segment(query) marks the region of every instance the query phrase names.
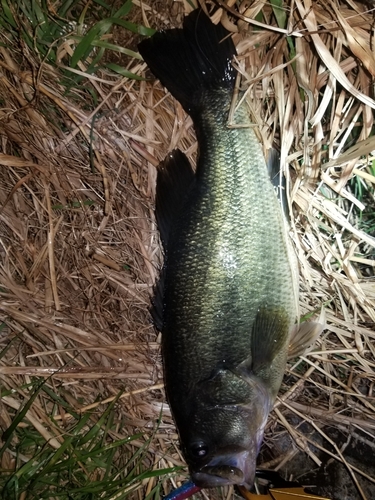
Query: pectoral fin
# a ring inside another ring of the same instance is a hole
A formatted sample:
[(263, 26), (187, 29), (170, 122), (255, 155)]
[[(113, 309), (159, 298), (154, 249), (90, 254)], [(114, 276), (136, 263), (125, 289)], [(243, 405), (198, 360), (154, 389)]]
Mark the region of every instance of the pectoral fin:
[(303, 355), (310, 346), (312, 346), (317, 339), (321, 334), (326, 327), (324, 309), (323, 309), (317, 322), (305, 322), (295, 326), (291, 333), (288, 351), (288, 358), (292, 358), (297, 357)]
[(269, 307), (271, 308), (263, 307), (258, 312), (252, 330), (252, 370), (255, 374), (265, 367), (269, 367), (272, 363), (275, 357), (283, 351), (287, 349), (287, 344), (289, 333), (289, 321), (287, 313), (281, 309)]

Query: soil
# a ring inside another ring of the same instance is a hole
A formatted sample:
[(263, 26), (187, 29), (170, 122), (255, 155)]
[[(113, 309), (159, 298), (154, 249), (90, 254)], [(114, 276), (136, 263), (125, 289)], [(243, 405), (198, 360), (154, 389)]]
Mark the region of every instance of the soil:
[[(283, 478), (295, 481), (304, 486), (312, 493), (333, 500), (359, 500), (363, 499), (347, 466), (328, 454), (313, 446), (309, 445), (310, 449), (321, 462), (319, 467), (304, 451), (298, 451), (279, 471)], [(353, 429), (351, 433), (345, 432), (327, 425), (321, 430), (335, 443), (347, 462), (373, 479), (375, 475), (375, 439), (361, 431)], [(285, 431), (272, 440), (272, 449), (268, 446), (263, 446), (259, 462), (268, 461), (273, 457), (282, 456), (295, 445), (290, 436)], [(296, 421), (294, 425), (298, 425), (301, 431), (319, 446), (323, 446), (336, 456), (337, 453), (332, 445), (327, 442), (312, 426), (306, 423), (301, 424)], [(366, 498), (370, 500), (375, 499), (375, 483), (368, 480), (361, 474), (354, 472), (355, 477)]]

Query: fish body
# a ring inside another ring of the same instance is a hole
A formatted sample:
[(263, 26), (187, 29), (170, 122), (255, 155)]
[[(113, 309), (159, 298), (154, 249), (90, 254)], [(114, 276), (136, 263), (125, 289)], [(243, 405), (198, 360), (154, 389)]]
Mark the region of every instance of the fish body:
[(162, 349), (167, 396), (178, 430), (184, 456), (189, 466), (193, 481), (200, 487), (234, 484), (253, 485), (256, 460), (268, 415), (280, 387), (285, 369), (290, 332), (298, 319), (296, 273), (282, 210), (271, 182), (261, 148), (252, 128), (246, 103), (240, 104), (234, 115), (235, 128), (227, 126), (236, 74), (231, 62), (235, 53), (233, 42), (223, 27), (212, 24), (202, 11), (197, 10), (185, 18), (183, 28), (158, 33), (140, 43), (139, 50), (153, 73), (192, 116), (199, 147), (196, 171), (192, 169), (185, 155), (177, 150), (168, 155), (159, 168), (157, 183), (156, 214), (165, 253), (164, 267), (155, 300), (158, 325), (162, 332)]

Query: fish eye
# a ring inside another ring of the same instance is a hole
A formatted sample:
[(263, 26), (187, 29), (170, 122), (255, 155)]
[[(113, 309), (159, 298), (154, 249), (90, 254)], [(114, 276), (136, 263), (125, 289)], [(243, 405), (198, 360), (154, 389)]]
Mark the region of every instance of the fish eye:
[(199, 458), (200, 459), (205, 457), (208, 453), (209, 449), (207, 445), (203, 442), (199, 442), (191, 445), (190, 448), (191, 455), (195, 458)]

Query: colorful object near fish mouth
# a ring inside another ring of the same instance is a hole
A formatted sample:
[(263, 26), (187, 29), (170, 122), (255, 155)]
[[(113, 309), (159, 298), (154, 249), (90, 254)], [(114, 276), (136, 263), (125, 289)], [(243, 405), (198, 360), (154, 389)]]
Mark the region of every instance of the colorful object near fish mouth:
[(258, 493), (255, 493), (242, 486), (237, 487), (239, 492), (245, 500), (331, 500), (327, 498), (309, 492), (307, 488), (303, 487), (298, 482), (284, 480), (277, 471), (267, 470), (260, 470), (262, 469), (256, 471)]
[(201, 488), (195, 485), (192, 481), (188, 481), (178, 488), (169, 493), (168, 495), (163, 498), (163, 500), (184, 500), (191, 497), (194, 493), (196, 493), (201, 490)]
[[(330, 500), (330, 499), (316, 495), (307, 491), (307, 489), (301, 486), (296, 482), (284, 480), (277, 471), (259, 470), (255, 472), (258, 479), (263, 482), (262, 491), (258, 493), (251, 492), (244, 486), (237, 486), (238, 491), (245, 500)], [(185, 500), (189, 498), (194, 494), (200, 491), (201, 488), (197, 486), (194, 482), (188, 481), (165, 497), (164, 500)], [(225, 475), (225, 468), (223, 472)], [(230, 473), (229, 469), (227, 472)]]

